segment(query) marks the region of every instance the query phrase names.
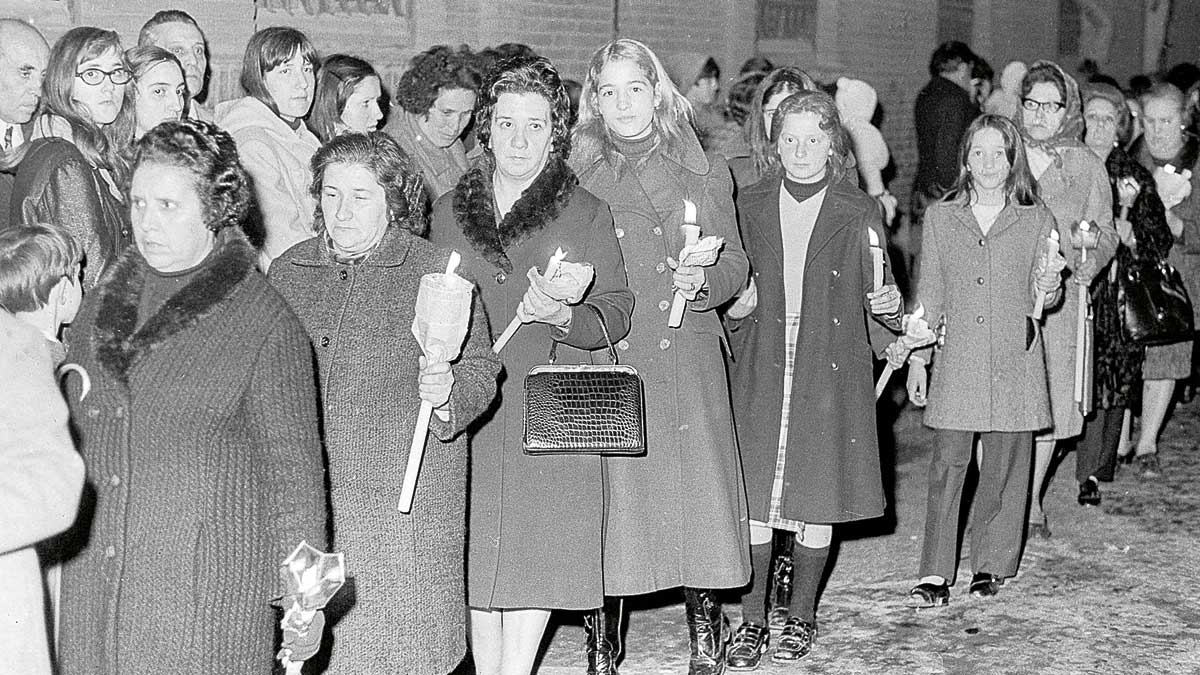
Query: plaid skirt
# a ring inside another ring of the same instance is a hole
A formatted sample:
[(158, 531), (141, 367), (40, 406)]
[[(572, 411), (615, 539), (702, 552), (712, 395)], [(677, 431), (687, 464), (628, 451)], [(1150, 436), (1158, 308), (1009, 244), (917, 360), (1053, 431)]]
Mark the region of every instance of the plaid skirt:
[(783, 384), (781, 421), (776, 463), (769, 506), (767, 525), (772, 528), (801, 533), (806, 525), (803, 521), (786, 519), (781, 516), (784, 484), (784, 476), (787, 457), (787, 441), (795, 358), (797, 347), (801, 313), (786, 313), (786, 354)]

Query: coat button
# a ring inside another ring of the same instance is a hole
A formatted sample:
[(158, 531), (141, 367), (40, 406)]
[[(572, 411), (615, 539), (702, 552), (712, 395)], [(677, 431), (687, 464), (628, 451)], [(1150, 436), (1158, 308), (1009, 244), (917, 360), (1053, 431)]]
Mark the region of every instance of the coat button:
[(105, 557), (112, 558), (116, 556), (116, 551), (114, 546), (108, 545), (104, 552)]
[(976, 317), (976, 320), (977, 324), (981, 324), (985, 323), (985, 319), (984, 316), (980, 315)]
[(87, 417), (90, 419), (94, 419), (98, 417), (100, 412), (99, 408), (89, 408), (86, 413)]
[(341, 280), (345, 280), (348, 278), (348, 274), (347, 270), (343, 269), (339, 270), (338, 275)]
[(507, 278), (506, 274), (502, 271), (496, 273), (494, 277), (495, 281), (499, 284), (503, 284), (506, 282)]
[(984, 277), (979, 277), (977, 280), (977, 284), (981, 286), (985, 284), (985, 280)]
[(660, 350), (668, 350), (671, 344), (669, 339), (665, 339), (660, 340), (659, 346)]
[(661, 262), (655, 266), (655, 271), (660, 274), (664, 272), (667, 268), (665, 263)]
[(114, 410), (114, 417), (121, 420), (124, 416), (124, 410), (123, 406), (117, 406)]
[(615, 230), (615, 234), (617, 238), (623, 238), (625, 235), (625, 231), (621, 228), (616, 228)]
[(320, 345), (323, 347), (328, 347), (331, 341), (331, 339), (327, 336), (322, 336), (320, 340)]
[(835, 326), (840, 326), (840, 319), (836, 317), (835, 316), (832, 320), (832, 324)]
[(834, 363), (831, 363), (831, 369), (835, 371), (839, 371), (839, 367), (836, 362), (832, 362)]
[(121, 481), (120, 476), (113, 474), (109, 479), (109, 483), (112, 487), (116, 487), (120, 485)]
[(617, 347), (622, 350), (629, 350), (629, 344), (627, 340), (623, 339), (617, 343)]
[(667, 300), (663, 300), (659, 302), (658, 307), (660, 311), (667, 311), (670, 306), (670, 302), (666, 301)]
[(656, 236), (661, 236), (663, 231), (661, 227), (657, 226), (656, 226), (651, 229), (652, 234)]
[(986, 240), (982, 238), (980, 239), (979, 239), (978, 243), (980, 247), (984, 247), (986, 244)]
[(836, 278), (840, 276), (840, 274), (839, 270), (835, 269), (831, 271), (831, 275)]

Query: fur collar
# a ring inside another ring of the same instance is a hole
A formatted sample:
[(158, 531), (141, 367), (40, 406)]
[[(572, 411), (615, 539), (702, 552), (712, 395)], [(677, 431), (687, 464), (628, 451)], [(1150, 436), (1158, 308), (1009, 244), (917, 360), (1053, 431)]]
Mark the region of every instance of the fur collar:
[(506, 254), (506, 249), (532, 235), (556, 219), (568, 202), (578, 182), (574, 173), (561, 158), (551, 157), (543, 171), (523, 193), (509, 212), (497, 226), (495, 219), (495, 203), (492, 182), (492, 161), (484, 161), (466, 173), (453, 190), (453, 212), (467, 240), (475, 250), (491, 263), (509, 274), (513, 272), (512, 262)]
[(241, 233), (227, 227), (217, 238), (218, 250), (210, 263), (186, 286), (166, 301), (163, 306), (138, 329), (137, 324), (139, 299), (144, 286), (147, 263), (134, 246), (129, 246), (98, 289), (100, 294), (97, 318), (93, 333), (97, 359), (102, 367), (123, 382), (127, 382), (129, 372), (138, 361), (172, 336), (190, 328), (213, 311), (252, 272), (257, 255)]

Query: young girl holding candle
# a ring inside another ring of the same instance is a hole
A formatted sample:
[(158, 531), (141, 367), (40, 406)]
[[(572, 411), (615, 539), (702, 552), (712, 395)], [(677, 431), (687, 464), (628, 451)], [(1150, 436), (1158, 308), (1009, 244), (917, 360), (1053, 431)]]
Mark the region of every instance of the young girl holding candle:
[[(1005, 579), (1016, 574), (1021, 552), (1023, 520), (1027, 503), (1033, 433), (1052, 424), (1042, 339), (1026, 346), (1026, 316), (1036, 313), (1037, 296), (1044, 294), (1043, 306), (1050, 309), (1060, 298), (1060, 273), (1066, 263), (1050, 235), (1056, 225), (1052, 213), (1041, 203), (1016, 126), (1001, 115), (983, 115), (970, 125), (960, 148), (960, 176), (947, 198), (926, 211), (922, 251), (922, 272), (917, 296), (933, 326), (944, 320), (944, 344), (936, 353), (924, 423), (937, 431), (929, 472), (929, 493), (919, 583), (909, 592), (909, 607), (930, 607), (947, 605), (958, 559), (958, 527), (963, 485), (972, 457), (976, 433), (983, 445), (971, 546), (973, 574), (970, 594), (982, 597), (994, 595)], [(932, 348), (911, 355), (907, 391), (916, 406), (927, 405), (927, 364)]]
[(815, 607), (835, 524), (880, 517), (885, 505), (876, 430), (871, 351), (882, 354), (900, 327), (901, 296), (890, 276), (876, 278), (868, 231), (884, 242), (877, 203), (844, 178), (851, 155), (834, 100), (823, 92), (799, 92), (780, 102), (770, 125), (771, 162), (763, 180), (740, 191), (738, 203), (743, 239), (751, 263), (753, 292), (745, 292), (727, 313), (732, 345), (731, 386), (751, 518), (753, 581), (743, 601), (743, 621), (729, 650), (728, 667), (738, 670), (756, 669), (770, 639), (764, 611), (773, 529), (795, 532), (794, 584), (788, 617), (771, 656), (774, 661), (794, 661), (808, 655), (816, 635)]

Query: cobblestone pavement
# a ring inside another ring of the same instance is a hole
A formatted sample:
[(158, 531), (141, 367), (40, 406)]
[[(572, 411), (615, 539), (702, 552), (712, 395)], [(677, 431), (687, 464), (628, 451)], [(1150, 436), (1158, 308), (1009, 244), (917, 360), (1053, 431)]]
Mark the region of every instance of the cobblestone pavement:
[[(1061, 674), (1200, 673), (1200, 518), (1200, 400), (1176, 409), (1159, 444), (1164, 476), (1154, 480), (1141, 479), (1124, 466), (1113, 484), (1101, 484), (1105, 499), (1100, 507), (1081, 507), (1075, 503), (1074, 454), (1064, 457), (1044, 501), (1053, 537), (1028, 542), (1019, 573), (993, 599), (972, 599), (965, 591), (971, 572), (964, 558), (949, 607), (919, 611), (903, 607), (906, 590), (915, 582), (926, 487), (924, 478), (932, 433), (921, 425), (919, 414), (908, 409), (896, 420), (894, 518), (844, 538), (818, 609), (819, 639), (812, 655), (795, 665), (779, 665), (764, 659), (760, 674), (809, 673), (983, 674), (1032, 673)], [(687, 630), (678, 593), (642, 599), (630, 614), (622, 675), (686, 674)], [(563, 617), (551, 626), (539, 675), (584, 674), (583, 632), (577, 618)], [(741, 615), (736, 596), (725, 607), (734, 626)]]

